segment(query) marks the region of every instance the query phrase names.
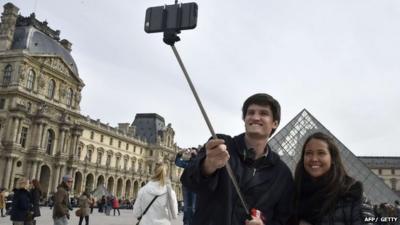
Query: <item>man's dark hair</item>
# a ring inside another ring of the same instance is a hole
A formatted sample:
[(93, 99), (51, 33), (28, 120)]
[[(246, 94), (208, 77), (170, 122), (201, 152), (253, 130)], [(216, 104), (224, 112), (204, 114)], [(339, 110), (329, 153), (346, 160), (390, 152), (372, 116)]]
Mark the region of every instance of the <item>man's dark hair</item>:
[[(245, 117), (249, 106), (252, 104), (263, 106), (269, 106), (271, 109), (273, 116), (273, 120), (278, 122), (278, 124), (280, 123), (281, 115), (281, 110), (279, 102), (276, 100), (271, 96), (265, 93), (257, 93), (247, 98), (243, 105), (242, 110), (242, 119), (244, 120)], [(270, 136), (274, 133), (276, 129), (272, 129)]]

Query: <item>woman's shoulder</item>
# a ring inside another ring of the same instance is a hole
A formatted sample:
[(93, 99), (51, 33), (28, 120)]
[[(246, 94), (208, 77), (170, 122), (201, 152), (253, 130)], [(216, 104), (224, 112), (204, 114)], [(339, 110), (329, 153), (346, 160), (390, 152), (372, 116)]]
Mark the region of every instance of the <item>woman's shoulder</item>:
[(363, 195), (363, 186), (361, 182), (359, 181), (354, 181), (349, 185), (347, 189), (342, 195), (342, 199), (352, 201), (358, 201), (362, 199)]

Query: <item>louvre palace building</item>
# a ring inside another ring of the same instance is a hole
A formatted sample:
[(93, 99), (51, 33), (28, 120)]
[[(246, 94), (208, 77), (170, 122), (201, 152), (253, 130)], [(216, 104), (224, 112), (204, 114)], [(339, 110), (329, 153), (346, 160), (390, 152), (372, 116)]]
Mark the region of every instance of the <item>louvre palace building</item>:
[(71, 55), (71, 43), (65, 39), (60, 40), (60, 31), (51, 29), (46, 22), (38, 21), (32, 13), (28, 18), (18, 15), (19, 8), (10, 3), (3, 5), (0, 28), (0, 186), (10, 190), (14, 188), (18, 179), (22, 177), (39, 179), (46, 197), (55, 191), (63, 176), (67, 174), (72, 175), (74, 181), (72, 194), (78, 195), (85, 190), (93, 190), (101, 184), (109, 191), (120, 198), (134, 198), (139, 188), (147, 182), (156, 162), (163, 161), (168, 165), (168, 172), (174, 189), (180, 197), (181, 191), (179, 179), (182, 170), (174, 165), (175, 155), (179, 148), (174, 142), (174, 131), (170, 124), (165, 125), (164, 118), (154, 113), (148, 114), (137, 114), (133, 123), (120, 123), (116, 128), (80, 114), (81, 92), (85, 85), (78, 72), (77, 66)]

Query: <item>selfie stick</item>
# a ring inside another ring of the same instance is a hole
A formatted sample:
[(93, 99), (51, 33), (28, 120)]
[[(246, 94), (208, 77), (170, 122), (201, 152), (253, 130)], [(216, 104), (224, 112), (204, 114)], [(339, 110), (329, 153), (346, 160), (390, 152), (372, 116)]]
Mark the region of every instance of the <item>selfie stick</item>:
[[(194, 96), (207, 125), (212, 135), (213, 139), (218, 139), (218, 138), (213, 128), (204, 108), (202, 104), (195, 88), (183, 63), (183, 62), (175, 46), (174, 45), (175, 42), (180, 40), (181, 39), (177, 36), (177, 32), (173, 31), (166, 31), (165, 33), (164, 31), (164, 36), (163, 41), (167, 44), (171, 46), (174, 53), (183, 72), (192, 92)], [(244, 198), (234, 174), (228, 161), (225, 166), (228, 174), (232, 182), (242, 204), (245, 210), (247, 215), (250, 215), (250, 212), (246, 202), (245, 202)]]

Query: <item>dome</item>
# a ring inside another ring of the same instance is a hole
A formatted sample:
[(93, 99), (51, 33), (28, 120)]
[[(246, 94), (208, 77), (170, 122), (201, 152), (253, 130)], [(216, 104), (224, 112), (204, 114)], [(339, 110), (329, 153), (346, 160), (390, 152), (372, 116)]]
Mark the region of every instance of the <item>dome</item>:
[(33, 26), (29, 25), (27, 26), (17, 26), (15, 30), (13, 42), (11, 49), (19, 49), (26, 50), (30, 54), (36, 56), (57, 56), (62, 58), (77, 78), (79, 77), (78, 70), (76, 65), (69, 51), (58, 41), (48, 35), (37, 29)]

